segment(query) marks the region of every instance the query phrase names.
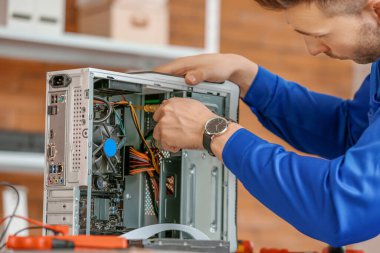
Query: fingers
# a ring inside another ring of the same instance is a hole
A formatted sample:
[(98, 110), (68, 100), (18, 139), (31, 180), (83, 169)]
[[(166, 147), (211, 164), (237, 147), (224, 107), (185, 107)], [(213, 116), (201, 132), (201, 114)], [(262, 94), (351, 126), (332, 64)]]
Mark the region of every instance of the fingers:
[(162, 149), (168, 151), (172, 153), (176, 153), (180, 151), (180, 148), (179, 148), (172, 146), (162, 143), (161, 144)]
[(184, 58), (179, 58), (167, 64), (162, 65), (155, 68), (154, 67), (154, 71), (162, 73), (172, 74), (173, 75), (184, 76), (187, 71), (192, 68), (192, 64), (189, 63), (189, 58), (191, 57), (186, 57)]
[(169, 151), (173, 153), (175, 153), (179, 151), (181, 149), (174, 146), (172, 146), (167, 143), (161, 139), (161, 135), (162, 129), (161, 130), (162, 124), (158, 123), (155, 128), (153, 134), (153, 138), (160, 144), (161, 148), (161, 149)]
[(192, 70), (186, 73), (185, 78), (186, 83), (190, 85), (196, 85), (204, 81), (205, 81), (205, 74), (203, 70), (197, 69), (196, 70)]
[(176, 153), (180, 151), (180, 150), (181, 149), (171, 146), (167, 149), (165, 149), (173, 153)]
[(195, 85), (205, 80), (205, 74), (203, 69), (204, 67), (204, 61), (202, 60), (205, 55), (197, 55), (199, 56), (194, 56), (179, 58), (167, 64), (156, 67), (153, 71), (170, 74), (178, 76), (184, 76), (187, 84), (191, 85)]
[(159, 128), (161, 127), (160, 124), (162, 123), (158, 122), (154, 128), (153, 133), (153, 137), (155, 140), (160, 141), (161, 138), (160, 133), (161, 129)]
[(153, 116), (153, 120), (156, 122), (161, 121), (159, 120), (163, 117), (164, 113), (164, 109), (165, 105), (167, 105), (169, 101), (167, 100), (163, 100), (160, 106), (155, 112)]
[(184, 76), (185, 78), (186, 83), (190, 85), (196, 85), (204, 81), (205, 81), (206, 77), (205, 72), (201, 69), (190, 69), (190, 70), (186, 68), (177, 69), (170, 64), (168, 65), (161, 66), (155, 69), (155, 71), (162, 73), (167, 73), (172, 74), (178, 76)]

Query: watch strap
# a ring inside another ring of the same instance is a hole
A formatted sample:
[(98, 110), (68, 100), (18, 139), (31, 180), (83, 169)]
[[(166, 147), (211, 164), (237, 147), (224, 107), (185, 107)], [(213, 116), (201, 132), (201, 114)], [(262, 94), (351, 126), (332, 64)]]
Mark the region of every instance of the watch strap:
[(203, 136), (203, 146), (208, 152), (211, 156), (215, 156), (212, 151), (211, 149), (212, 135), (207, 134), (206, 131), (204, 131)]

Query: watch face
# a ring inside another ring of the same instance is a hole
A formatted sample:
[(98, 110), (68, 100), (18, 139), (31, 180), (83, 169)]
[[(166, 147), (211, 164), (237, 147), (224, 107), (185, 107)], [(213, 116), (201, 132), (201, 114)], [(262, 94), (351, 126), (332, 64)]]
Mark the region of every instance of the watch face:
[(210, 120), (209, 120), (206, 125), (205, 128), (206, 132), (210, 135), (215, 135), (220, 134), (226, 131), (228, 126), (228, 123), (226, 119), (222, 118), (214, 118)]

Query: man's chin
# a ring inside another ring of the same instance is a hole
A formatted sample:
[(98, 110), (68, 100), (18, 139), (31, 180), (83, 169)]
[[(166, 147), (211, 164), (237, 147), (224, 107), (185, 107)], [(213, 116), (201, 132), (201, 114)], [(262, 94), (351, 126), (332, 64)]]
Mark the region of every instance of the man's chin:
[(354, 62), (358, 64), (369, 64), (375, 62), (380, 58), (378, 57), (369, 57), (367, 58), (361, 58), (353, 59)]
[(370, 56), (372, 57), (359, 57), (355, 58), (345, 57), (335, 56), (337, 55), (325, 54), (331, 58), (339, 60), (351, 60), (358, 64), (367, 64), (372, 63), (377, 61), (380, 57), (376, 57)]

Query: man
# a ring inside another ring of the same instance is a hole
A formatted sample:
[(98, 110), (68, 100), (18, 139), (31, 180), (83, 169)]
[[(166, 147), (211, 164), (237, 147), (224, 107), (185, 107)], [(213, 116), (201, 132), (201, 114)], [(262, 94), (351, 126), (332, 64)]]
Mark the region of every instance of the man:
[(380, 233), (380, 62), (376, 62), (380, 57), (380, 0), (256, 0), (264, 7), (283, 10), (290, 26), (304, 37), (307, 48), (312, 56), (322, 53), (337, 59), (350, 59), (359, 63), (373, 63), (371, 73), (365, 80), (352, 101), (308, 91), (301, 86), (283, 79), (241, 56), (225, 54), (203, 55), (179, 59), (155, 70), (185, 76), (187, 83), (193, 85), (203, 81), (220, 81), (229, 80), (240, 86), (242, 99), (258, 117), (263, 125), (301, 151), (317, 155), (323, 158), (303, 156), (286, 151), (280, 146), (266, 142), (236, 123), (231, 123), (212, 137), (205, 135), (204, 130), (216, 116), (198, 101), (176, 98), (165, 101), (153, 117), (158, 123), (153, 135), (167, 150), (176, 151), (182, 148), (199, 149), (206, 148), (227, 166), (256, 198), (281, 217), (305, 234), (335, 246), (340, 246), (370, 239)]

